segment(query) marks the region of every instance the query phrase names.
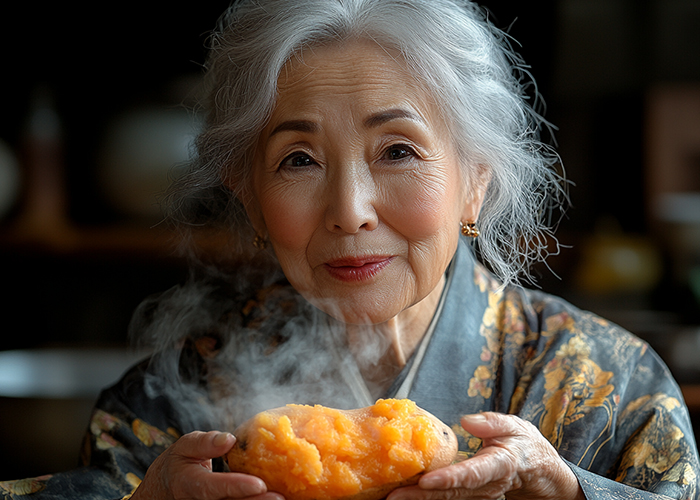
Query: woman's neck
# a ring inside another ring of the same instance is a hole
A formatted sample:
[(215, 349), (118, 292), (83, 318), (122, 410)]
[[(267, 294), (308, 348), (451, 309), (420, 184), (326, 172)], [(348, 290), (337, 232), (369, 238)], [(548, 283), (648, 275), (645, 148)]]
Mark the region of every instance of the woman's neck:
[(420, 301), (384, 323), (373, 325), (348, 325), (347, 333), (348, 345), (373, 397), (379, 397), (385, 392), (408, 361), (425, 334), (435, 313), (445, 282), (444, 274), (440, 281), (430, 294)]

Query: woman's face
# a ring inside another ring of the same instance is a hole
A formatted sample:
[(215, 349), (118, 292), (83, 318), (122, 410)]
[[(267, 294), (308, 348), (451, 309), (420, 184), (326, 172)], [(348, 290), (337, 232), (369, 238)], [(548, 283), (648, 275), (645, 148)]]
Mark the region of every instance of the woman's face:
[(278, 81), (279, 96), (270, 121), (260, 136), (253, 167), (252, 184), (253, 200), (246, 206), (257, 231), (268, 238), (290, 283), (310, 302), (335, 317), (349, 323), (383, 323), (408, 310), (419, 310), (422, 302), (431, 292), (439, 293), (438, 285), (455, 251), (459, 236), (459, 220), (476, 220), (484, 189), (465, 187), (457, 155), (449, 133), (432, 99), (390, 54), (371, 42), (357, 42), (343, 46), (324, 47), (306, 51), (285, 66)]

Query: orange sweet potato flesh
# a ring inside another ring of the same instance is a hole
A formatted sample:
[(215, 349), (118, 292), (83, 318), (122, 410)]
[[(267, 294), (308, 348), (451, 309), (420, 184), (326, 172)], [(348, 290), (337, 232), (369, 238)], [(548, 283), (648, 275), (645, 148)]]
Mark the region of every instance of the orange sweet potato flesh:
[(235, 446), (225, 457), (231, 471), (255, 475), (264, 480), (269, 490), (281, 493), (289, 500), (377, 500), (383, 498), (395, 488), (416, 483), (423, 473), (451, 464), (457, 453), (457, 440), (453, 431), (438, 419), (409, 400), (384, 399), (369, 407), (353, 410), (338, 410), (321, 406), (289, 405), (260, 413), (244, 423), (234, 432), (237, 438)]

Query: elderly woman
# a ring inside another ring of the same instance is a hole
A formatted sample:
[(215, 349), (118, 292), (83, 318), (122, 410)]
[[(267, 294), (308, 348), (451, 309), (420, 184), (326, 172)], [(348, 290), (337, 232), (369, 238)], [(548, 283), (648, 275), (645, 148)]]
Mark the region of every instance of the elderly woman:
[(552, 208), (565, 199), (552, 152), (537, 140), (540, 117), (526, 104), (524, 74), (504, 35), (489, 25), (479, 7), (465, 0), (245, 0), (236, 2), (221, 20), (207, 65), (210, 88), (207, 119), (190, 172), (181, 179), (172, 201), (173, 216), (185, 229), (214, 228), (231, 237), (214, 252), (196, 251), (191, 281), (145, 302), (134, 317), (133, 332), (156, 349), (154, 355), (101, 395), (88, 430), (82, 468), (53, 476), (1, 485), (11, 498), (29, 494), (51, 498), (214, 499), (281, 498), (258, 477), (225, 471), (219, 458), (235, 445), (234, 426), (257, 411), (290, 402), (317, 403), (346, 408), (370, 405), (379, 397), (410, 398), (457, 431), (463, 460), (424, 475), (417, 485), (393, 490), (389, 499), (519, 498), (544, 499), (697, 497), (698, 456), (688, 415), (678, 388), (664, 365), (645, 343), (604, 320), (556, 298), (517, 286), (517, 279), (553, 240), (545, 221)]

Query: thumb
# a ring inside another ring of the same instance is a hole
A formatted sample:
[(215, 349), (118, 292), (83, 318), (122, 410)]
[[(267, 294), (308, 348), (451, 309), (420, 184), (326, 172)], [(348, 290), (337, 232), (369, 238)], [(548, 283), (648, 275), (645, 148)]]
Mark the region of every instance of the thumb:
[(466, 415), (462, 417), (461, 424), (464, 429), (471, 434), (479, 438), (487, 438), (503, 436), (513, 436), (525, 433), (521, 420), (513, 416), (494, 412), (485, 412), (477, 414)]
[(205, 432), (195, 431), (181, 437), (173, 446), (173, 453), (190, 459), (205, 460), (222, 456), (232, 448), (237, 439), (230, 433), (215, 431)]

